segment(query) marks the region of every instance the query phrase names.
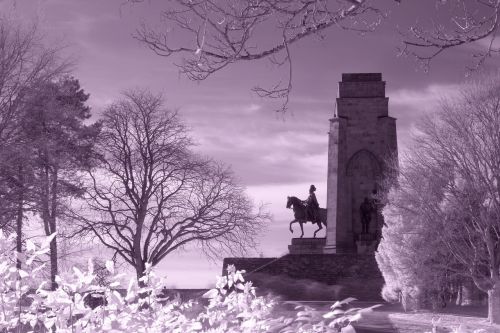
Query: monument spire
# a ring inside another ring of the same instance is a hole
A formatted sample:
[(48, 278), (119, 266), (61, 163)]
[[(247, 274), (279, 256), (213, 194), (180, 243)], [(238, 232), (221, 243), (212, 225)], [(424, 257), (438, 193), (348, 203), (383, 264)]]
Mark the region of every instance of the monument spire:
[(383, 162), (387, 155), (397, 152), (396, 127), (395, 118), (388, 116), (388, 99), (385, 95), (385, 83), (382, 79), (382, 73), (344, 73), (340, 83), (334, 111), (334, 116), (330, 121), (328, 152), (327, 199), (327, 221), (326, 244), (323, 253), (341, 253), (346, 252), (369, 253), (374, 251), (380, 238), (382, 218), (379, 211), (373, 210), (373, 217), (368, 215), (365, 204), (364, 216), (361, 212), (361, 206), (367, 199), (373, 200), (372, 193), (377, 190), (379, 181), (383, 174)]

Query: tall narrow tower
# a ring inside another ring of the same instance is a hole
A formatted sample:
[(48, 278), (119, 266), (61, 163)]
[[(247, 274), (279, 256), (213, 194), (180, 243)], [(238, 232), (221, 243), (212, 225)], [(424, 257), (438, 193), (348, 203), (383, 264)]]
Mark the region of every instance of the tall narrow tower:
[[(375, 208), (374, 195), (378, 190), (378, 182), (383, 172), (383, 162), (386, 157), (397, 153), (396, 119), (388, 115), (388, 99), (385, 95), (385, 83), (382, 79), (381, 73), (349, 73), (342, 75), (342, 80), (339, 84), (339, 92), (337, 100), (337, 113), (330, 121), (327, 190), (327, 227), (325, 253), (344, 253), (348, 252), (367, 253), (373, 252), (380, 236), (381, 227), (383, 222), (379, 211), (374, 208), (372, 213), (367, 213), (366, 205), (362, 208), (363, 202), (370, 202)], [(361, 222), (365, 223), (364, 231)]]

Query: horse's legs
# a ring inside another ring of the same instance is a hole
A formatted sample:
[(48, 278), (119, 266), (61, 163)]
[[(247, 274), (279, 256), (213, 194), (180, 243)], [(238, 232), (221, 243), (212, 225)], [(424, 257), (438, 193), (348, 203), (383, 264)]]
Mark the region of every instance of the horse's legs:
[(303, 222), (301, 221), (299, 221), (300, 226), (301, 230), (301, 234), (300, 238), (303, 238), (304, 233), (303, 226)]
[(297, 222), (297, 220), (294, 220), (290, 222), (289, 229), (291, 233), (293, 233), (292, 224)]
[(316, 235), (318, 231), (322, 230), (322, 224), (320, 221), (318, 224), (319, 228), (314, 232), (314, 238), (316, 238)]

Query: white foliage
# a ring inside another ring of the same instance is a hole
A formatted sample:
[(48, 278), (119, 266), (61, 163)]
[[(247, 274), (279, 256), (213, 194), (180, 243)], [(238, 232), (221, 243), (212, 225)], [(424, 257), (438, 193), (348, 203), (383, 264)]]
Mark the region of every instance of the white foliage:
[[(57, 277), (58, 287), (55, 291), (45, 290), (46, 282), (37, 280), (37, 273), (41, 267), (34, 264), (32, 258), (43, 252), (50, 245), (50, 237), (38, 245), (32, 242), (27, 247), (25, 258), (31, 258), (29, 266), (26, 260), (23, 264), (23, 270), (17, 270), (12, 255), (13, 236), (8, 238), (0, 234), (0, 330), (14, 330), (21, 325), (28, 325), (33, 328), (43, 326), (47, 329), (55, 328), (60, 333), (79, 332), (83, 333), (106, 332), (198, 332), (203, 333), (214, 332), (255, 333), (274, 332), (278, 333), (293, 332), (305, 333), (320, 332), (355, 332), (351, 324), (361, 318), (361, 313), (372, 310), (355, 308), (341, 310), (340, 306), (355, 300), (351, 298), (335, 303), (330, 312), (322, 316), (313, 309), (299, 304), (295, 317), (278, 316), (275, 311), (277, 303), (276, 299), (266, 296), (257, 296), (255, 287), (243, 278), (244, 271), (239, 271), (233, 266), (228, 267), (226, 276), (218, 277), (215, 288), (207, 292), (203, 297), (208, 298), (209, 303), (205, 308), (193, 301), (183, 302), (178, 299), (166, 299), (163, 294), (165, 281), (156, 275), (151, 265), (147, 265), (144, 277), (139, 280), (131, 279), (126, 289), (126, 295), (119, 294), (121, 274), (115, 274), (114, 267), (110, 261), (106, 263), (107, 270), (113, 274), (110, 285), (105, 287), (96, 285), (94, 281), (93, 266), (90, 262), (86, 271), (73, 267), (73, 274), (69, 276), (65, 275)], [(102, 300), (101, 305), (91, 309), (87, 303), (89, 297)], [(19, 300), (28, 297), (32, 299), (31, 304), (21, 306)], [(30, 286), (34, 283), (38, 286), (34, 292)]]

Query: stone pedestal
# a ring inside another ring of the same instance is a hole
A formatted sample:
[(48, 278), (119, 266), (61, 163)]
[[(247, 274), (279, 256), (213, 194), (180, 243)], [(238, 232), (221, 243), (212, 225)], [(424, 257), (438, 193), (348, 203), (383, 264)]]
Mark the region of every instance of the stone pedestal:
[(382, 303), (381, 291), (384, 284), (384, 280), (376, 262), (374, 255), (361, 255), (353, 253), (346, 253), (342, 254), (291, 254), (278, 258), (225, 258), (223, 264), (224, 274), (228, 265), (233, 264), (238, 269), (246, 270), (245, 279), (252, 282), (257, 288), (258, 293), (265, 296), (269, 292), (279, 295), (285, 300), (318, 301), (326, 301), (331, 302), (349, 297), (354, 297), (362, 301)]
[(358, 254), (371, 254), (375, 252), (377, 247), (377, 239), (375, 235), (371, 234), (358, 234), (357, 237), (356, 245)]
[(290, 254), (322, 254), (326, 243), (326, 238), (292, 238), (292, 244), (288, 246)]

